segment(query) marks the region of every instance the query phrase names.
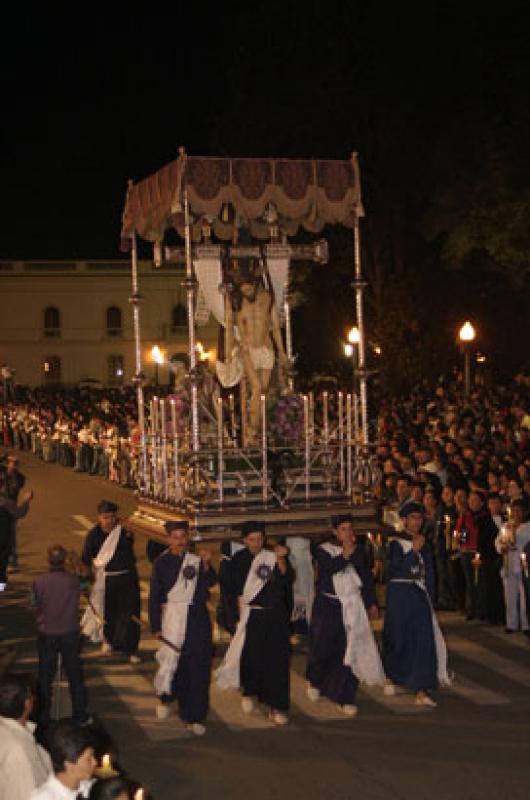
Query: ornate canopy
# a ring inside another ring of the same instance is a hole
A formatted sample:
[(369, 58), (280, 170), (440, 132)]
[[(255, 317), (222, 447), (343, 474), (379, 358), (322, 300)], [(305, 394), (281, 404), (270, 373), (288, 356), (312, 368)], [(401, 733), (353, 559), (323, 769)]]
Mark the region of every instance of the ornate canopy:
[(339, 224), (352, 227), (355, 217), (363, 216), (359, 167), (356, 153), (349, 161), (323, 160), (251, 159), (204, 157), (188, 157), (182, 152), (177, 159), (138, 183), (129, 183), (122, 220), (122, 249), (128, 249), (133, 232), (149, 241), (161, 241), (167, 228), (175, 228), (182, 236), (184, 230), (183, 197), (187, 191), (194, 240), (200, 240), (202, 222), (206, 218), (210, 223), (216, 236), (221, 239), (231, 239), (234, 223), (225, 221), (226, 208), (231, 207), (238, 225), (248, 227), (254, 238), (269, 238), (270, 230), (265, 216), (271, 203), (274, 207), (280, 230), (291, 236), (301, 227), (313, 233), (319, 233), (326, 224)]

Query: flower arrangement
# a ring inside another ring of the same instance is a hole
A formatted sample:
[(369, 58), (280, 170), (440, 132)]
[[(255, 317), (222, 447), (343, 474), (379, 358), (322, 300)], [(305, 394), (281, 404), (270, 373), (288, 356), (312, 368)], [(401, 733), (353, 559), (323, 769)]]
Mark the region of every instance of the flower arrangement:
[(303, 400), (299, 395), (291, 394), (292, 395), (282, 396), (273, 402), (270, 409), (270, 429), (272, 434), (279, 439), (285, 439), (296, 440), (302, 435), (304, 423), (304, 413)]
[[(167, 399), (168, 405), (168, 409), (171, 408), (171, 402), (173, 401), (175, 405), (175, 414), (177, 423), (178, 433), (182, 433), (186, 426), (190, 415), (190, 400), (189, 393), (185, 390), (180, 390), (172, 394), (168, 395)], [(168, 429), (167, 431), (168, 435), (172, 435), (171, 424), (171, 414), (168, 412)]]

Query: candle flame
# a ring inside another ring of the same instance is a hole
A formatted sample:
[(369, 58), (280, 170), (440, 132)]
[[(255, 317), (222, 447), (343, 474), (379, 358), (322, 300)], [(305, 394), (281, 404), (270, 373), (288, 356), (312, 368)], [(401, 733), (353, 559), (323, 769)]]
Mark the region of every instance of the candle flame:
[(102, 767), (106, 768), (110, 768), (112, 766), (111, 763), (111, 758), (110, 754), (106, 754), (102, 756)]
[(135, 793), (134, 795), (134, 799), (132, 800), (144, 800), (144, 796), (145, 797), (143, 788), (139, 788)]

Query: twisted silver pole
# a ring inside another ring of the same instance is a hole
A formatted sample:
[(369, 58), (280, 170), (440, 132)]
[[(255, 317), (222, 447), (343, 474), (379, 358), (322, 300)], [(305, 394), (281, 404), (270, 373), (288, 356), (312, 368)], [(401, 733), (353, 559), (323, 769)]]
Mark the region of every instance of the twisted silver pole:
[(136, 386), (138, 417), (138, 422), (141, 437), (140, 450), (139, 492), (149, 491), (149, 482), (147, 464), (146, 435), (145, 426), (144, 395), (143, 387), (144, 379), (142, 368), (140, 313), (140, 306), (143, 299), (139, 293), (137, 241), (135, 231), (131, 236), (131, 273), (132, 293), (129, 299), (132, 309), (135, 346), (135, 374), (132, 381)]
[(363, 443), (363, 447), (367, 447), (369, 443), (368, 420), (367, 395), (366, 352), (366, 345), (364, 321), (363, 300), (363, 296), (366, 285), (362, 275), (359, 220), (357, 213), (354, 211), (355, 216), (354, 225), (354, 256), (355, 278), (353, 285), (355, 289), (356, 301), (356, 317), (359, 333), (358, 356), (358, 368), (360, 379), (359, 383), (360, 387), (361, 422)]

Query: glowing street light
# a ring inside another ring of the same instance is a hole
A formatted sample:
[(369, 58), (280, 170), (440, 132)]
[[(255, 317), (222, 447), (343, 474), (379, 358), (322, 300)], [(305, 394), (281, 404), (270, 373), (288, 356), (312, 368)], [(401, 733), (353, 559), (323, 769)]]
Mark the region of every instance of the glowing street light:
[(357, 326), (353, 326), (349, 331), (347, 336), (348, 342), (352, 345), (358, 345), (360, 342), (360, 332)]
[(470, 348), (472, 343), (476, 337), (476, 331), (471, 322), (468, 319), (461, 327), (458, 333), (458, 336), (463, 348), (464, 356), (464, 385), (465, 395), (469, 396), (470, 392), (471, 382)]
[(468, 319), (461, 327), (459, 331), (459, 338), (462, 343), (466, 343), (471, 342), (476, 338), (476, 330), (472, 324)]
[(352, 357), (354, 352), (354, 348), (352, 344), (350, 343), (344, 343), (343, 347), (344, 353), (344, 355), (348, 358)]

